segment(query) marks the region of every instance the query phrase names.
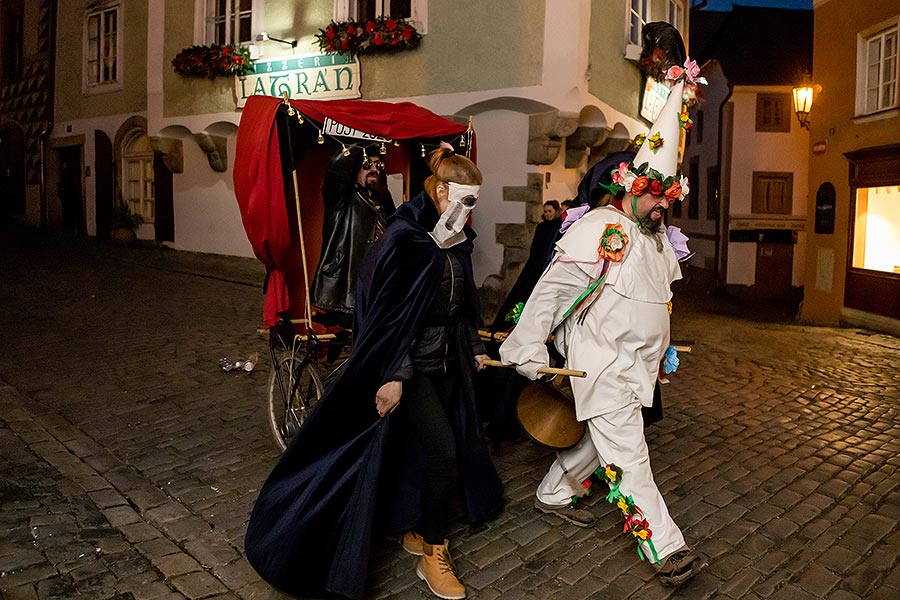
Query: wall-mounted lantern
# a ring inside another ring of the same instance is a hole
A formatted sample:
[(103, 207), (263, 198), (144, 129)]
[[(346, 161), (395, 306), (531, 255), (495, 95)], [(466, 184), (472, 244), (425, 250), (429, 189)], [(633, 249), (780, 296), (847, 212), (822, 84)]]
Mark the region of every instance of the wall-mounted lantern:
[(809, 80), (809, 76), (806, 75), (803, 82), (798, 87), (794, 87), (792, 91), (793, 107), (795, 113), (801, 126), (809, 131), (809, 116), (815, 95), (821, 92), (821, 86), (812, 84)]

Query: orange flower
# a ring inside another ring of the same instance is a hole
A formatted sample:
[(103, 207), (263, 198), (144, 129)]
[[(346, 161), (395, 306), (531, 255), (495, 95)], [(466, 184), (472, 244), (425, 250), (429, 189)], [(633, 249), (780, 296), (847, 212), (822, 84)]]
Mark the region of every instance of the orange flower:
[(671, 201), (677, 201), (680, 197), (682, 188), (680, 182), (673, 182), (669, 188), (666, 191), (665, 195), (667, 199)]
[(631, 189), (631, 193), (636, 196), (639, 196), (644, 193), (645, 189), (649, 186), (649, 180), (646, 176), (642, 176), (635, 179), (632, 183)]
[(613, 262), (620, 262), (624, 255), (628, 240), (621, 224), (608, 224), (605, 229), (603, 234), (600, 239), (598, 249), (599, 258)]

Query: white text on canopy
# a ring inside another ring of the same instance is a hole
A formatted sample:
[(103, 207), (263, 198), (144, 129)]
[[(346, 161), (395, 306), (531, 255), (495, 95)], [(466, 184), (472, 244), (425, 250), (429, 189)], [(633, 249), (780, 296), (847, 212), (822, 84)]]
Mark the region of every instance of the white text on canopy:
[(387, 142), (392, 141), (387, 138), (382, 137), (355, 129), (349, 126), (345, 125), (326, 117), (323, 124), (323, 133), (327, 135), (338, 137), (349, 137), (359, 139), (374, 141)]
[(360, 68), (358, 58), (335, 54), (317, 54), (313, 55), (291, 56), (257, 60), (254, 65), (254, 70), (242, 77), (235, 79), (237, 107), (242, 108), (250, 95), (265, 95), (281, 98), (286, 91), (290, 98), (322, 100), (360, 98)]

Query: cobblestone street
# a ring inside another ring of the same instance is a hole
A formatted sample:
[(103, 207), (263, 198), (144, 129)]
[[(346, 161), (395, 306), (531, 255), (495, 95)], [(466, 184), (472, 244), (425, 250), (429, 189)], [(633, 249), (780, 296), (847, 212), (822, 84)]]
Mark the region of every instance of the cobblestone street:
[[(266, 340), (255, 332), (261, 323), (263, 269), (257, 261), (143, 248), (121, 249), (83, 241), (66, 241), (2, 234), (0, 274), (0, 456), (0, 597), (12, 600), (71, 598), (137, 600), (286, 598), (261, 581), (243, 557), (242, 541), (250, 508), (278, 453), (266, 423), (265, 398), (269, 368)], [(900, 338), (854, 329), (813, 327), (748, 318), (725, 301), (684, 290), (676, 296), (672, 337), (693, 342), (671, 384), (663, 387), (665, 418), (647, 432), (657, 482), (686, 538), (710, 563), (700, 575), (679, 589), (662, 588), (622, 531), (621, 515), (598, 494), (586, 504), (599, 519), (595, 528), (580, 529), (532, 509), (533, 493), (553, 454), (527, 441), (501, 443), (493, 455), (506, 487), (507, 508), (497, 520), (475, 531), (459, 524), (451, 537), (454, 557), (470, 597), (482, 600), (625, 598), (897, 599), (900, 589)], [(373, 551), (370, 598), (428, 599), (433, 597), (415, 575), (414, 560), (393, 541), (379, 540)], [(259, 351), (260, 363), (252, 373), (220, 371), (218, 359), (242, 357)]]

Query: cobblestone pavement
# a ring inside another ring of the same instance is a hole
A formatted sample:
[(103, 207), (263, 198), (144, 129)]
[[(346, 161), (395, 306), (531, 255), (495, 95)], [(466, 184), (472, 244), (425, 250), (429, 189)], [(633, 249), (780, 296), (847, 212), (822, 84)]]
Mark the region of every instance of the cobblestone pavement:
[[(141, 248), (127, 249), (6, 234), (0, 237), (0, 330), (3, 334), (0, 373), (0, 596), (11, 600), (67, 598), (104, 599), (285, 598), (260, 581), (241, 554), (248, 512), (261, 484), (278, 455), (267, 428), (263, 408), (269, 366), (263, 339), (254, 332), (261, 320), (261, 267), (255, 261)], [(682, 356), (682, 367), (664, 391), (666, 418), (647, 432), (656, 477), (674, 518), (710, 565), (692, 581), (676, 590), (661, 587), (622, 532), (621, 517), (599, 496), (587, 504), (599, 519), (596, 527), (582, 530), (531, 509), (531, 496), (553, 455), (525, 441), (503, 443), (493, 454), (507, 489), (508, 508), (495, 522), (476, 530), (458, 524), (451, 538), (460, 574), (473, 599), (671, 598), (900, 598), (900, 339), (858, 330), (813, 327), (750, 319), (719, 300), (682, 291), (676, 299), (673, 336), (693, 341), (693, 352)], [(370, 598), (431, 599), (414, 572), (414, 561), (392, 541), (379, 540), (374, 548)], [(253, 373), (222, 373), (218, 358), (244, 356), (260, 351), (261, 363)]]

